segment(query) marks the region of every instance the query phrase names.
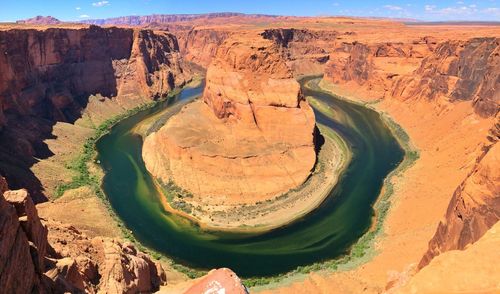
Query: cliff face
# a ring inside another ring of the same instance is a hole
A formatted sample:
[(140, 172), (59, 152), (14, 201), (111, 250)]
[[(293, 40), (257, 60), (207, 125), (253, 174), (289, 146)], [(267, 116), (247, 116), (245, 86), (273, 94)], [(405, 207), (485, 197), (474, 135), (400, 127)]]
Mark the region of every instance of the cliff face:
[(182, 68), (176, 38), (167, 32), (155, 33), (151, 31), (113, 28), (102, 29), (91, 25), (91, 28), (79, 29), (16, 30), (0, 31), (0, 107), (0, 171), (6, 176), (13, 187), (25, 187), (32, 191), (35, 197), (41, 197), (40, 185), (26, 169), (34, 162), (33, 157), (46, 158), (52, 154), (42, 141), (50, 136), (52, 126), (56, 121), (73, 122), (80, 117), (88, 102), (91, 95), (98, 95), (103, 99), (113, 100), (124, 109), (130, 108), (165, 94), (175, 86), (181, 85), (186, 78)]
[(178, 39), (179, 39), (180, 51), (185, 61), (190, 61), (203, 67), (203, 68), (207, 68), (210, 63), (215, 56), (218, 48), (232, 33), (230, 31), (210, 29), (193, 29), (186, 31), (180, 31), (175, 33)]
[(435, 258), (424, 268), (411, 278), (407, 284), (400, 288), (396, 288), (387, 293), (497, 293), (499, 288), (500, 272), (498, 269), (498, 260), (500, 260), (500, 252), (497, 245), (500, 244), (500, 223), (497, 223), (480, 239), (463, 250), (456, 250), (445, 252)]
[(283, 52), (283, 55), (295, 76), (306, 75), (319, 74), (323, 73), (325, 65), (329, 59), (329, 53), (332, 52), (336, 45), (336, 38), (341, 34), (335, 31), (328, 31), (301, 29), (267, 29), (261, 35), (266, 39), (271, 40), (277, 44)]
[(464, 250), (468, 245), (477, 241), (496, 223), (500, 220), (500, 168), (500, 145), (497, 143), (500, 138), (500, 124), (497, 124), (496, 128), (492, 129), (490, 138), (493, 142), (489, 145), (484, 147), (484, 153), (479, 157), (476, 165), (468, 176), (456, 190), (451, 200), (445, 215), (445, 220), (439, 223), (436, 233), (429, 243), (429, 248), (419, 264), (419, 268), (426, 266), (434, 257), (446, 251), (453, 250)]
[(218, 201), (225, 199), (231, 203), (249, 203), (279, 195), (303, 183), (308, 177), (315, 162), (314, 137), (315, 118), (311, 108), (303, 98), (298, 82), (293, 78), (293, 73), (284, 61), (278, 46), (270, 41), (254, 35), (244, 35), (234, 39), (228, 39), (219, 49), (207, 72), (203, 101), (198, 101), (187, 106), (156, 133), (149, 136), (144, 142), (143, 155), (146, 166), (151, 173), (165, 182), (173, 181), (180, 186), (198, 196), (209, 195)]
[(339, 43), (330, 55), (330, 60), (326, 65), (325, 72), (325, 79), (336, 84), (347, 84), (352, 83), (355, 88), (363, 88), (368, 91), (373, 96), (384, 97), (390, 92), (393, 82), (396, 77), (409, 73), (420, 61), (423, 57), (428, 55), (433, 49), (433, 42), (426, 38), (422, 38), (409, 43), (396, 43), (392, 42), (371, 44), (356, 42), (345, 42)]
[(412, 74), (401, 78), (396, 82), (391, 96), (402, 99), (418, 99), (460, 101), (468, 100), (473, 101), (475, 112), (484, 117), (494, 116), (499, 112), (500, 88), (496, 85), (500, 84), (500, 38), (476, 38), (465, 41), (450, 41), (439, 44), (433, 54), (425, 58), (418, 69)]
[(2, 237), (0, 241), (0, 288), (15, 293), (126, 293), (151, 292), (159, 289), (160, 285), (166, 283), (166, 277), (161, 265), (154, 263), (149, 256), (137, 251), (132, 244), (123, 244), (116, 240), (98, 237), (90, 239), (72, 227), (51, 221), (41, 221), (34, 204), (26, 190), (7, 191), (7, 185), (4, 179), (0, 177), (0, 232)]

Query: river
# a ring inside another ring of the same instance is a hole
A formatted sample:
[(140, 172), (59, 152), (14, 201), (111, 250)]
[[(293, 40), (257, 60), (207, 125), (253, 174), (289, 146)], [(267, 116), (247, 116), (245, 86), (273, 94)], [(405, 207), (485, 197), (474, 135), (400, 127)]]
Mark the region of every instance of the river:
[(105, 172), (102, 187), (116, 213), (141, 243), (164, 254), (178, 263), (198, 269), (229, 267), (242, 277), (269, 276), (292, 270), (298, 266), (336, 258), (347, 253), (351, 245), (370, 228), (374, 212), (373, 205), (379, 195), (385, 178), (404, 159), (404, 152), (377, 112), (369, 108), (340, 99), (334, 96), (305, 86), (308, 82), (317, 83), (318, 79), (306, 78), (301, 81), (303, 92), (306, 96), (311, 96), (329, 108), (329, 112), (315, 110), (317, 121), (335, 131), (343, 137), (352, 151), (352, 159), (346, 170), (341, 176), (337, 185), (319, 208), (289, 225), (266, 233), (256, 235), (201, 231), (197, 226), (182, 218), (165, 211), (159, 201), (161, 197), (144, 165), (141, 155), (142, 138), (132, 131), (138, 123), (154, 116), (158, 116), (201, 95), (204, 84), (194, 88), (186, 88), (177, 95), (151, 109), (143, 111), (118, 123), (108, 134), (97, 142), (98, 158)]

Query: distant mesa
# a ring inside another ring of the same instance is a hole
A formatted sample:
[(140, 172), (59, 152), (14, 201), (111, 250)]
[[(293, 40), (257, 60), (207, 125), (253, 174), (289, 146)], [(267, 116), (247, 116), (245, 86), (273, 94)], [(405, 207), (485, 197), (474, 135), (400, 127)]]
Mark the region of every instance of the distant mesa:
[(35, 17), (23, 20), (19, 20), (15, 22), (18, 24), (32, 24), (47, 25), (51, 25), (63, 23), (59, 20), (51, 16), (37, 16)]

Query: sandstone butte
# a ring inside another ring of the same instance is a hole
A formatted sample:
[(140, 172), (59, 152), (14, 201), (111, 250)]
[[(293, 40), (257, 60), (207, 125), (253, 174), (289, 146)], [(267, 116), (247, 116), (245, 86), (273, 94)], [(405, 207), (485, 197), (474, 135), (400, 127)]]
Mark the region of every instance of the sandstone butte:
[[(0, 113), (0, 172), (14, 189), (25, 187), (36, 202), (52, 198), (55, 184), (70, 181), (72, 175), (65, 172), (65, 164), (77, 154), (83, 140), (91, 134), (89, 120), (98, 122), (171, 89), (160, 77), (172, 76), (176, 87), (191, 76), (188, 64), (207, 68), (221, 44), (252, 32), (274, 42), (295, 77), (305, 74), (324, 74), (323, 87), (349, 99), (364, 102), (378, 101), (374, 108), (389, 115), (405, 129), (420, 154), (420, 158), (399, 177), (395, 179), (391, 207), (383, 224), (384, 234), (376, 238), (375, 254), (361, 265), (342, 272), (319, 272), (271, 286), (262, 293), (366, 293), (499, 292), (498, 223), (499, 216), (498, 141), (500, 137), (499, 106), (499, 28), (495, 26), (452, 24), (410, 26), (395, 21), (348, 18), (307, 18), (231, 15), (213, 15), (187, 18), (149, 17), (133, 17), (120, 19), (126, 27), (141, 24), (149, 29), (130, 28), (92, 27), (79, 24), (39, 25), (35, 23), (0, 25)], [(3, 266), (0, 275), (0, 289), (15, 289), (21, 294), (41, 288), (71, 291), (83, 287), (88, 292), (102, 291), (110, 293), (154, 289), (166, 280), (157, 266), (151, 266), (148, 276), (143, 269), (149, 258), (122, 241), (113, 219), (88, 186), (68, 191), (60, 199), (38, 204), (38, 218), (25, 191), (13, 191), (0, 198), (0, 260)], [(229, 270), (192, 282), (164, 264), (169, 284), (160, 288), (161, 293), (182, 293), (192, 287), (198, 289), (224, 280), (230, 288), (237, 279)], [(9, 189), (4, 181), (0, 180), (0, 194)], [(102, 285), (94, 277), (103, 276)]]
[(312, 109), (301, 94), (300, 87), (286, 63), (276, 44), (257, 35), (245, 35), (235, 39), (228, 39), (218, 48), (217, 53), (207, 71), (206, 84), (202, 100), (187, 105), (158, 131), (144, 140), (143, 157), (148, 171), (164, 183), (173, 182), (198, 197), (205, 197), (220, 203), (253, 203), (273, 198), (301, 185), (309, 176), (316, 161), (314, 142), (315, 118)]

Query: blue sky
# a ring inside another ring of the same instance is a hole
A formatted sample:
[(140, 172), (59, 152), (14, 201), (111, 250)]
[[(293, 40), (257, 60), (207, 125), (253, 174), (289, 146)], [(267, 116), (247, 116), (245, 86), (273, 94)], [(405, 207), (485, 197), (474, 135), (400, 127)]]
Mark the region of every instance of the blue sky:
[(92, 18), (102, 18), (131, 15), (195, 13), (220, 12), (234, 12), (308, 16), (335, 15), (369, 16), (403, 18), (413, 18), (430, 21), (443, 20), (467, 20), (500, 21), (500, 0), (459, 0), (449, 1), (421, 0), (407, 1), (375, 0), (371, 1), (321, 0), (250, 0), (243, 1), (229, 0), (89, 0), (2, 0), (0, 7), (0, 21), (10, 21), (32, 17), (36, 15), (51, 15), (62, 20), (78, 20)]

